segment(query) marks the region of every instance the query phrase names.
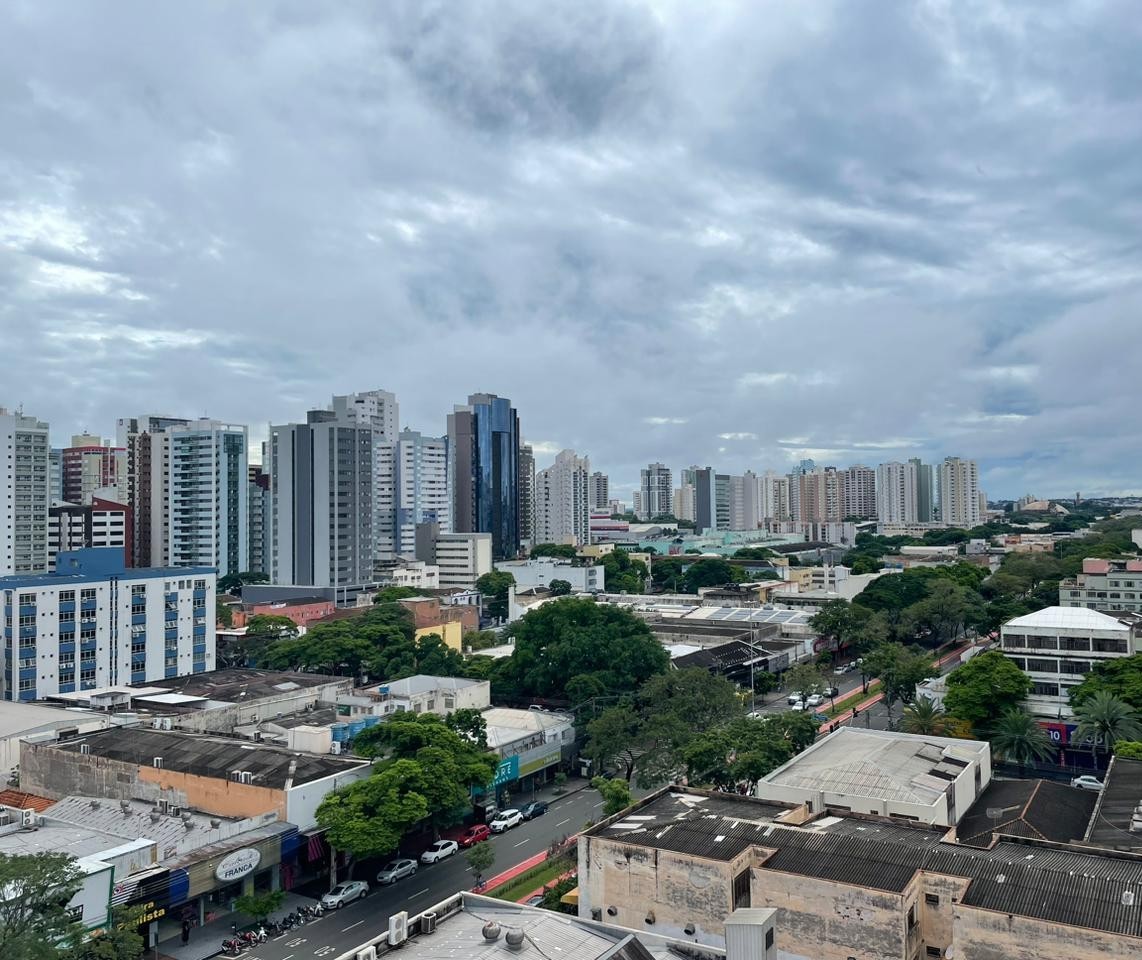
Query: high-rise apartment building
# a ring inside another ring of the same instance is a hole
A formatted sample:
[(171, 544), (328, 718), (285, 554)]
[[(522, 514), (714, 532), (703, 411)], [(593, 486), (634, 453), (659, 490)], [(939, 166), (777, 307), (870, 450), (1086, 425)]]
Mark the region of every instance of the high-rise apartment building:
[(841, 519), (852, 516), (861, 519), (875, 518), (877, 514), (876, 489), (876, 471), (864, 465), (856, 464), (840, 472), (840, 478), (842, 489)]
[(269, 436), (271, 580), (277, 584), (345, 588), (367, 583), (373, 580), (378, 541), (375, 529), (377, 492), (377, 448), (385, 445), (380, 430), (369, 422), (339, 419), (332, 411), (309, 411), (306, 424), (270, 425)]
[(700, 531), (731, 530), (732, 514), (732, 479), (729, 475), (716, 473), (711, 467), (697, 469), (694, 473), (695, 480), (694, 507), (696, 529)]
[(675, 518), (680, 521), (696, 522), (696, 489), (694, 483), (684, 483), (673, 491), (673, 505)]
[(976, 461), (947, 456), (939, 466), (939, 496), (940, 520), (950, 526), (969, 529), (981, 523), (978, 468)]
[(0, 601), (15, 614), (2, 629), (4, 656), (4, 699), (27, 701), (100, 687), (152, 681), (205, 672), (215, 668), (215, 605), (216, 575), (212, 567), (126, 569), (121, 547), (60, 552), (55, 573), (0, 577)]
[(47, 569), (48, 549), (49, 463), (48, 424), (20, 412), (12, 413), (0, 406), (0, 575), (43, 573)]
[(673, 515), (672, 497), (673, 491), (671, 470), (661, 463), (656, 461), (640, 472), (641, 514), (648, 520), (660, 515)]
[(155, 415), (145, 415), (138, 417), (120, 418), (117, 422), (117, 446), (126, 449), (126, 502), (132, 514), (132, 566), (138, 568), (165, 566), (169, 564), (168, 547), (169, 523), (169, 440), (166, 432), (168, 428), (189, 424), (189, 419)]
[(61, 451), (62, 501), (79, 505), (89, 505), (97, 491), (105, 491), (105, 497), (125, 500), (127, 495), (127, 448), (111, 446), (109, 442), (98, 437), (87, 435), (72, 436), (71, 445)]
[[(269, 575), (270, 553), (269, 532), (271, 528), (269, 516), (271, 503), (270, 490), (270, 477), (261, 465), (251, 464), (248, 468), (248, 534), (249, 552), (248, 571)], [(263, 443), (263, 458), (267, 452)]]
[(588, 488), (590, 467), (588, 458), (577, 456), (574, 451), (564, 450), (556, 458), (552, 466), (537, 473), (535, 477), (535, 543), (568, 543), (579, 546), (589, 543), (590, 513)]
[(913, 468), (915, 472), (916, 506), (916, 521), (924, 523), (936, 521), (938, 512), (936, 501), (938, 490), (934, 475), (934, 467), (930, 464), (925, 464), (918, 458), (911, 458), (908, 462)]
[(436, 523), (442, 533), (452, 533), (452, 492), (449, 485), (449, 451), (448, 438), (425, 436), (418, 432), (406, 429), (399, 434), (396, 459), (396, 478), (397, 496), (395, 549), (399, 555), (409, 557), (415, 556), (417, 524)]
[(609, 499), (609, 479), (606, 474), (596, 471), (589, 477), (589, 505), (593, 509), (602, 511), (608, 509)]
[(61, 448), (49, 448), (49, 503), (63, 502), (63, 475), (62, 456), (63, 452)]
[(904, 463), (893, 461), (881, 464), (877, 467), (876, 478), (877, 518), (879, 523), (911, 523), (918, 522), (917, 490), (917, 460)]
[(424, 523), (417, 526), (415, 552), (416, 560), (438, 567), (439, 588), (469, 590), (474, 589), (479, 578), (493, 570), (493, 558), (492, 535), (488, 533), (458, 532), (448, 533), (441, 531), (437, 523)]
[(768, 469), (759, 479), (759, 520), (764, 521), (772, 520), (783, 521), (790, 519), (789, 497), (790, 483), (790, 478)]
[(399, 407), (395, 393), (378, 389), (369, 391), (333, 397), (329, 408), (338, 421), (355, 423), (370, 426), (378, 430), (387, 440), (396, 441), (399, 430)]
[(517, 412), (509, 399), (490, 394), (472, 394), (466, 406), (458, 406), (448, 418), (448, 436), (451, 455), (452, 485), (454, 500), (453, 527), (456, 532), (484, 532), (492, 534), (493, 560), (514, 559), (520, 552), (520, 500), (519, 477), (520, 426)]
[(226, 424), (215, 420), (203, 419), (167, 429), (168, 451), (168, 526), (167, 537), (169, 562), (175, 566), (215, 567), (220, 577), (246, 571), (249, 559), (247, 440), (247, 428), (243, 425)]
[(536, 491), (536, 474), (533, 447), (527, 443), (520, 446), (519, 457), (519, 510), (520, 540), (528, 545), (545, 541), (535, 539), (535, 527), (537, 514)]

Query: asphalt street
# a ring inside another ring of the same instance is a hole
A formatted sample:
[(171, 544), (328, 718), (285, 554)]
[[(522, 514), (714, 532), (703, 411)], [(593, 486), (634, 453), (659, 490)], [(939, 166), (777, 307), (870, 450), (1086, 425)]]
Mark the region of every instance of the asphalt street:
[[(402, 910), (415, 915), (462, 889), (470, 889), (475, 881), (461, 853), (433, 865), (420, 865), (417, 873), (386, 887), (375, 884), (375, 871), (354, 873), (354, 879), (367, 879), (372, 886), (367, 897), (240, 954), (253, 960), (307, 960), (338, 955), (386, 931), (389, 917)], [(579, 831), (587, 821), (599, 819), (603, 802), (596, 790), (586, 789), (553, 801), (546, 814), (492, 838), (489, 842), (496, 851), (496, 859), (488, 874), (495, 875), (547, 848), (552, 841)]]

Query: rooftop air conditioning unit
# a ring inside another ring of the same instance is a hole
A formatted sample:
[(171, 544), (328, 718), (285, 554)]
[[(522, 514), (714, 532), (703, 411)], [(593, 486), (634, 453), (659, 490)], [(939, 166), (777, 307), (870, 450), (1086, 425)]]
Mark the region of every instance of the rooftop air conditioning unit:
[(429, 911), (422, 914), (420, 925), (420, 932), (423, 934), (431, 934), (435, 932), (437, 920), (437, 913)]
[(376, 960), (377, 955), (375, 946), (369, 946), (356, 952), (356, 960)]
[(396, 946), (402, 943), (407, 939), (408, 933), (407, 927), (408, 915), (406, 911), (402, 911), (389, 918), (389, 922), (388, 941), (390, 946)]
[(153, 757), (153, 767), (157, 769), (163, 769), (163, 759), (161, 756)]
[(342, 746), (341, 742), (337, 741), (331, 742), (330, 750), (331, 754), (336, 755), (340, 755), (342, 751)]
[(21, 827), (27, 828), (35, 826), (36, 820), (36, 813), (34, 809), (28, 808), (20, 811), (21, 815)]
[(253, 776), (252, 772), (246, 771), (241, 771), (239, 778), (240, 782), (244, 784), (248, 784), (252, 783)]

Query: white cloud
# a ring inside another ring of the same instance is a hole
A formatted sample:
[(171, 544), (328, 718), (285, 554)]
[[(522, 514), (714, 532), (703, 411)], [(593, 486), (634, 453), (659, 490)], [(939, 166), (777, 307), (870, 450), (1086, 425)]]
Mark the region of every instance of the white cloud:
[(722, 440), (733, 440), (737, 441), (746, 440), (757, 440), (757, 435), (752, 432), (730, 432), (718, 434), (718, 438)]
[(643, 422), (652, 425), (682, 425), (689, 422), (686, 418), (655, 416), (643, 417)]

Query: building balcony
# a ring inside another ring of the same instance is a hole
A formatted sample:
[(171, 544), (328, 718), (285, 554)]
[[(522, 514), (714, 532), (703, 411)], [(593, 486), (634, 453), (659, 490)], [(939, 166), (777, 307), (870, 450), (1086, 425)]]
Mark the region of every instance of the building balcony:
[(61, 694), (69, 694), (75, 692), (75, 684), (73, 679), (65, 682), (61, 676), (58, 687), (58, 692)]
[(59, 643), (58, 652), (60, 656), (67, 655), (75, 655), (75, 642), (64, 642), (62, 641)]
[(22, 660), (33, 659), (37, 656), (37, 648), (34, 646), (22, 646), (18, 648), (18, 659)]
[(195, 643), (193, 646), (192, 651), (195, 656), (205, 656), (207, 644), (203, 643)]
[(36, 679), (37, 673), (37, 669), (35, 666), (30, 668), (22, 668), (18, 670), (20, 680), (32, 680)]
[(178, 629), (169, 627), (165, 630), (164, 641), (174, 641), (178, 639)]
[(37, 608), (35, 604), (28, 605), (22, 603), (19, 607), (19, 616), (35, 616), (37, 612)]
[(59, 612), (63, 613), (68, 612), (75, 612), (76, 608), (76, 602), (74, 601), (61, 601), (58, 606)]
[(82, 611), (95, 611), (97, 606), (97, 599), (80, 600), (80, 602)]
[(96, 651), (97, 641), (95, 638), (82, 640), (80, 645), (81, 653), (92, 653)]
[(36, 626), (21, 626), (19, 629), (19, 635), (20, 639), (34, 639), (36, 636)]
[(141, 625), (145, 625), (147, 617), (145, 612), (137, 612), (132, 611), (131, 618), (131, 624), (135, 626)]
[(207, 592), (205, 589), (197, 589), (193, 591), (193, 598), (198, 599), (205, 600)]
[(131, 683), (136, 684), (145, 683), (147, 678), (146, 677), (146, 671), (132, 671), (131, 676)]

